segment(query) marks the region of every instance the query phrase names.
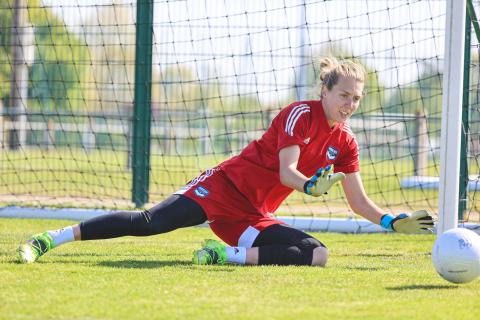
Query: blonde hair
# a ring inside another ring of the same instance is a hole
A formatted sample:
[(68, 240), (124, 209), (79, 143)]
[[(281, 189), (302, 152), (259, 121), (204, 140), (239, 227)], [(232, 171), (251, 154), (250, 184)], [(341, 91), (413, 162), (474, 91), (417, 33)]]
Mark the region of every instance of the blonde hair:
[(327, 57), (320, 59), (320, 83), (319, 87), (325, 86), (330, 91), (338, 82), (340, 76), (352, 78), (356, 80), (364, 83), (366, 80), (366, 72), (363, 66), (358, 63), (348, 60), (340, 60), (340, 61), (333, 57)]

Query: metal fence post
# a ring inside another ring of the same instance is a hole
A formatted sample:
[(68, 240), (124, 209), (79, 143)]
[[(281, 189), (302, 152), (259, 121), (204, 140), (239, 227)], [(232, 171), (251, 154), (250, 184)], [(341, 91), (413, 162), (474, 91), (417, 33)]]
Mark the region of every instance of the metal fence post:
[(470, 77), (471, 47), (471, 18), (467, 7), (465, 27), (465, 41), (464, 64), (463, 92), (462, 103), (462, 121), (461, 144), (460, 172), (459, 187), (458, 220), (462, 221), (464, 217), (464, 214), (467, 208), (468, 194), (468, 185), (469, 181), (468, 170), (468, 144), (469, 122), (469, 95)]
[(135, 78), (133, 131), (131, 140), (133, 153), (132, 157), (132, 200), (137, 208), (141, 207), (148, 201), (149, 189), (150, 153), (151, 102), (152, 56), (153, 14), (153, 0), (137, 0), (136, 37)]

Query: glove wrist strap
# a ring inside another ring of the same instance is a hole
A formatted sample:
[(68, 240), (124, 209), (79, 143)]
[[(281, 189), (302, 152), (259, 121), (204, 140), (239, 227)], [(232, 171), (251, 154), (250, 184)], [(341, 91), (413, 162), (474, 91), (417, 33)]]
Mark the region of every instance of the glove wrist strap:
[(395, 217), (391, 215), (387, 214), (385, 214), (381, 217), (380, 224), (384, 229), (391, 231), (393, 231), (392, 222), (393, 221)]
[(311, 180), (307, 180), (304, 184), (303, 188), (304, 192), (308, 195), (311, 195), (311, 191), (310, 193), (309, 189), (311, 182)]

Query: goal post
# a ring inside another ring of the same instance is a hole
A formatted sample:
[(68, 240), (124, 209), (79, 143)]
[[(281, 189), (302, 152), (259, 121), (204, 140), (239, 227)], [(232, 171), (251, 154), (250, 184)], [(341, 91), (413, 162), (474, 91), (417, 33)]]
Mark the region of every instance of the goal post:
[(442, 114), (440, 157), (439, 211), (437, 229), (437, 233), (441, 234), (450, 229), (457, 227), (458, 223), (459, 183), (462, 123), (462, 108), (465, 36), (464, 38), (466, 15), (466, 0), (448, 0), (446, 8), (445, 58), (444, 60)]

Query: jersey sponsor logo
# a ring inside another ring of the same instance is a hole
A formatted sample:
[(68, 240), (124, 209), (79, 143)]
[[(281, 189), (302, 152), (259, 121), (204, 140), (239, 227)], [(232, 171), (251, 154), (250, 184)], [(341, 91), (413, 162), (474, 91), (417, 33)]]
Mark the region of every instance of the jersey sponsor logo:
[(206, 187), (198, 186), (194, 191), (196, 195), (202, 198), (205, 198), (209, 193), (208, 189), (204, 188)]
[(335, 148), (331, 146), (329, 146), (327, 150), (327, 159), (330, 160), (335, 160), (338, 155), (338, 150)]
[(290, 112), (287, 118), (287, 121), (285, 127), (285, 131), (288, 135), (293, 136), (293, 132), (296, 124), (301, 115), (310, 112), (310, 108), (309, 106), (305, 104), (300, 104), (302, 105), (295, 106)]
[(309, 137), (303, 141), (305, 145), (306, 144), (309, 144), (310, 140), (310, 137)]

